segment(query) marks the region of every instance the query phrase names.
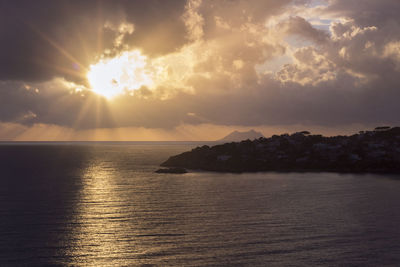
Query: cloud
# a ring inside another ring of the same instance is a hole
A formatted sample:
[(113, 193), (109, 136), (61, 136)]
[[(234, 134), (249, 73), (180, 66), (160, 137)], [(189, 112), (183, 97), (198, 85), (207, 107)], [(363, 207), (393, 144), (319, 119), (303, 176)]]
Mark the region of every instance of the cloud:
[(198, 40), (202, 38), (204, 33), (203, 30), (204, 22), (204, 18), (199, 14), (198, 10), (202, 3), (202, 0), (188, 0), (185, 7), (185, 12), (182, 16), (182, 18), (184, 22), (187, 29), (188, 35), (188, 39), (192, 41), (194, 41)]
[(325, 31), (314, 28), (307, 20), (301, 17), (295, 16), (297, 17), (291, 17), (287, 20), (279, 24), (280, 30), (284, 31), (288, 34), (291, 34), (300, 36), (308, 40), (310, 40), (318, 44), (320, 44), (326, 42), (329, 37), (329, 34)]
[(297, 50), (294, 54), (294, 59), (295, 63), (285, 65), (277, 74), (276, 78), (283, 83), (289, 83), (287, 82), (296, 83), (302, 85), (307, 85), (316, 86), (324, 82), (336, 80), (337, 71), (336, 64), (334, 63), (322, 53), (314, 48), (310, 47), (305, 47)]
[[(85, 131), (93, 128), (138, 127), (170, 130), (183, 125), (208, 125), (253, 127), (259, 125), (269, 126), (318, 125), (329, 128), (350, 125), (398, 124), (400, 108), (397, 102), (400, 96), (400, 25), (398, 1), (350, 1), (334, 0), (310, 9), (310, 1), (253, 1), (235, 0), (213, 1), (189, 0), (168, 4), (164, 1), (112, 1), (104, 1), (100, 10), (83, 0), (73, 21), (68, 15), (55, 18), (53, 25), (47, 26), (53, 15), (32, 15), (27, 9), (42, 10), (39, 3), (37, 8), (30, 2), (21, 11), (35, 27), (56, 42), (52, 45), (38, 33), (18, 23), (14, 29), (7, 29), (1, 52), (5, 62), (0, 68), (0, 121), (25, 125), (48, 124)], [(87, 68), (94, 58), (106, 62), (108, 58), (138, 51), (139, 48), (146, 57), (146, 73), (153, 71), (152, 84), (142, 84), (128, 94), (106, 101), (89, 90), (72, 71), (73, 58), (79, 58), (82, 66)], [(329, 19), (323, 22), (331, 27), (317, 28), (314, 22), (317, 13)], [(103, 42), (100, 49), (91, 50), (84, 56), (82, 47), (97, 47), (99, 30)], [(272, 71), (264, 67), (272, 62), (285, 62)], [(101, 23), (90, 23), (83, 27), (78, 27), (82, 21), (100, 19)], [(69, 13), (58, 4), (51, 4), (50, 7)], [(7, 4), (7, 9), (15, 11), (17, 4)], [(60, 43), (68, 55), (56, 48)], [(13, 19), (9, 16), (1, 21), (10, 23)], [(94, 10), (104, 11), (101, 17)], [(82, 43), (79, 35), (85, 36)]]
[(358, 25), (362, 27), (367, 27), (373, 25), (380, 27), (394, 22), (396, 23), (400, 22), (400, 19), (398, 15), (398, 11), (400, 7), (400, 2), (396, 0), (382, 0), (378, 1), (374, 0), (360, 0), (356, 1), (338, 0), (332, 0), (327, 7), (324, 12), (332, 15), (338, 17), (342, 17), (347, 19), (352, 20)]
[(94, 128), (101, 125), (113, 128), (114, 124), (105, 100), (85, 89), (81, 86), (59, 78), (50, 81), (35, 83), (29, 85), (24, 82), (0, 82), (0, 121), (7, 122), (15, 122), (28, 125), (39, 123), (56, 124), (76, 128)]
[[(86, 0), (78, 1), (58, 0), (40, 0), (34, 1), (22, 0), (20, 1), (2, 1), (0, 11), (0, 40), (1, 44), (0, 55), (1, 60), (0, 71), (0, 80), (44, 81), (57, 77), (62, 77), (75, 81), (82, 81), (87, 67), (95, 61), (97, 57), (108, 50), (112, 50), (116, 44), (121, 48), (132, 47), (137, 47), (150, 54), (161, 54), (173, 51), (185, 43), (184, 25), (180, 17), (184, 9), (185, 0), (163, 1), (154, 0), (138, 1), (125, 1), (121, 0), (109, 1), (102, 0), (98, 1)], [(127, 46), (121, 46), (122, 42)]]

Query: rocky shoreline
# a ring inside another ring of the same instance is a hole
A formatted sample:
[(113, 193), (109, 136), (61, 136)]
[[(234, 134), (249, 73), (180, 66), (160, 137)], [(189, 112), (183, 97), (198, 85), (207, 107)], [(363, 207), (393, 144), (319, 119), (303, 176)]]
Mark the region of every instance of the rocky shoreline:
[(210, 147), (206, 146), (198, 147), (190, 151), (171, 157), (160, 166), (167, 167), (175, 167), (196, 170), (223, 172), (257, 172), (268, 171), (291, 172), (333, 172), (356, 173), (400, 173), (400, 127), (378, 127), (371, 131), (363, 131), (350, 136), (343, 136), (325, 137), (321, 135), (312, 135), (307, 131), (291, 134), (275, 135), (269, 138), (261, 138), (251, 141), (233, 142)]

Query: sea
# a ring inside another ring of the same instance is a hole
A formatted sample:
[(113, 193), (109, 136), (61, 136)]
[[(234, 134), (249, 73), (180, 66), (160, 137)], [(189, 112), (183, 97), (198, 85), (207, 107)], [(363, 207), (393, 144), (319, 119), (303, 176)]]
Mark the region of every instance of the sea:
[(317, 173), (247, 173), (237, 174), (194, 171), (186, 174), (159, 174), (155, 172), (168, 157), (189, 150), (205, 143), (187, 142), (15, 142), (1, 142), (0, 150), (0, 266), (400, 266), (400, 175)]

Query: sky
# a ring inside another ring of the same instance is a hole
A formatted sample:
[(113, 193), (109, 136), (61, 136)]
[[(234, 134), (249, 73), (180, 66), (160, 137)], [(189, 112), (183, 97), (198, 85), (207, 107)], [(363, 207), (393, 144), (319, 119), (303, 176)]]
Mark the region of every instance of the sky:
[(306, 130), (327, 135), (347, 134), (384, 125), (397, 126), (400, 121), (400, 19), (400, 0), (219, 0), (176, 0), (171, 1), (153, 0), (140, 1), (130, 0), (57, 0), (0, 0), (0, 140), (30, 141), (101, 140), (161, 140), (217, 140), (234, 130), (256, 129), (268, 135)]

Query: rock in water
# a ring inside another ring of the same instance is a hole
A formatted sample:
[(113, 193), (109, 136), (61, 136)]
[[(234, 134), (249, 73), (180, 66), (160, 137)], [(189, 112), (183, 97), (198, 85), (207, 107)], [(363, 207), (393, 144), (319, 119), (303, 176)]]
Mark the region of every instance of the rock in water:
[(187, 173), (187, 170), (184, 168), (164, 168), (160, 169), (156, 170), (158, 171), (154, 171), (157, 173), (167, 173), (182, 174)]

